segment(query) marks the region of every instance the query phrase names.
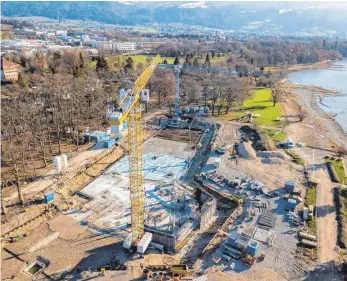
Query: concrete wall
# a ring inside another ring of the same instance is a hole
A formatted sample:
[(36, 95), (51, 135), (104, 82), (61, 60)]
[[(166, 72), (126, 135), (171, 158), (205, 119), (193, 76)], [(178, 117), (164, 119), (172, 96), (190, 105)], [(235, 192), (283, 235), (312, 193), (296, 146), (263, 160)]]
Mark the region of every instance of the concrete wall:
[(213, 198), (212, 198), (207, 201), (204, 204), (201, 209), (200, 220), (200, 229), (204, 228), (210, 225), (210, 223), (214, 220), (212, 220), (215, 215), (216, 211), (216, 205), (217, 201)]
[(212, 222), (216, 212), (216, 208), (217, 202), (215, 198), (211, 198), (204, 203), (199, 214), (197, 214), (193, 221), (191, 220), (186, 221), (177, 232), (177, 234), (171, 233), (166, 232), (158, 230), (152, 227), (145, 226), (145, 231), (153, 234), (152, 241), (156, 243), (162, 244), (166, 249), (171, 251), (175, 251), (178, 243), (187, 237), (191, 231), (193, 231), (194, 227), (199, 226), (200, 229), (208, 227)]
[(152, 241), (156, 243), (164, 245), (164, 246), (167, 250), (174, 251), (176, 246), (176, 236), (173, 234), (166, 233), (162, 231), (157, 230), (153, 228), (145, 226), (145, 231), (153, 234)]

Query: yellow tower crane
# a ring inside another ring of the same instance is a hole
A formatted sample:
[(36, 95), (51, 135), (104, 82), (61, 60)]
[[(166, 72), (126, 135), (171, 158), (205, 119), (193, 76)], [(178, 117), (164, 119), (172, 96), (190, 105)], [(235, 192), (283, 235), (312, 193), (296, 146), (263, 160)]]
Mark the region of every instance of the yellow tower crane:
[(143, 185), (143, 162), (142, 157), (143, 151), (142, 146), (143, 136), (142, 125), (141, 92), (144, 88), (158, 64), (160, 60), (160, 56), (159, 53), (151, 64), (138, 78), (135, 82), (131, 93), (122, 98), (119, 104), (119, 110), (122, 114), (118, 121), (109, 121), (109, 125), (121, 125), (126, 118), (128, 122), (128, 138), (129, 160), (129, 178), (130, 192), (131, 214), (131, 219), (132, 241), (134, 243), (138, 242), (143, 237), (144, 233), (145, 205), (145, 191)]

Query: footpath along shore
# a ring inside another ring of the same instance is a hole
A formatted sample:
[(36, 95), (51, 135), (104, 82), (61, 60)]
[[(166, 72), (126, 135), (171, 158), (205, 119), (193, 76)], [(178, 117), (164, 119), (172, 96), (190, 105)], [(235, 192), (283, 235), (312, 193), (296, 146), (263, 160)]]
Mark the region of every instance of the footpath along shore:
[(321, 97), (335, 95), (339, 95), (338, 92), (332, 90), (311, 86), (295, 84), (286, 83), (286, 87), (290, 88), (290, 92), (298, 97), (298, 103), (304, 107), (308, 111), (308, 115), (313, 117), (317, 119), (322, 125), (322, 127), (326, 132), (329, 137), (334, 143), (347, 149), (347, 134), (340, 125), (334, 120), (333, 116), (325, 112), (318, 104), (317, 97)]

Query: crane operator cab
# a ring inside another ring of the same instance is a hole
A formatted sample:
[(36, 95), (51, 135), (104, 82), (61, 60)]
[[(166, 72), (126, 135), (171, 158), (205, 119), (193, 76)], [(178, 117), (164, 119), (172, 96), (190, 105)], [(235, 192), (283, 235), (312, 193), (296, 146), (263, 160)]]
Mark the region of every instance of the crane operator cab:
[(143, 89), (142, 91), (141, 89), (140, 96), (140, 102), (143, 103), (147, 104), (149, 101), (149, 89)]

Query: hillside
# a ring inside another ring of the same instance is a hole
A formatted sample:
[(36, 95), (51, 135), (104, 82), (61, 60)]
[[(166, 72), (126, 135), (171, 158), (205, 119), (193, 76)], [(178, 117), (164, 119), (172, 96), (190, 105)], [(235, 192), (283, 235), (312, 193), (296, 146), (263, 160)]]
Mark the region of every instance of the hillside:
[(290, 3), (282, 2), (243, 3), (237, 2), (135, 2), (74, 2), (2, 2), (2, 16), (18, 17), (29, 16), (42, 16), (55, 19), (72, 19), (98, 21), (104, 23), (132, 25), (154, 23), (180, 23), (190, 25), (199, 25), (213, 28), (243, 30), (251, 32), (255, 31), (262, 32), (270, 29), (276, 31), (286, 33), (305, 32), (318, 34), (346, 36), (347, 15), (347, 4), (340, 2), (326, 4), (311, 2)]

